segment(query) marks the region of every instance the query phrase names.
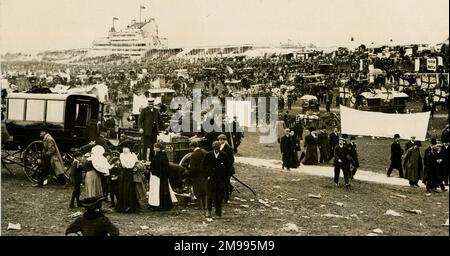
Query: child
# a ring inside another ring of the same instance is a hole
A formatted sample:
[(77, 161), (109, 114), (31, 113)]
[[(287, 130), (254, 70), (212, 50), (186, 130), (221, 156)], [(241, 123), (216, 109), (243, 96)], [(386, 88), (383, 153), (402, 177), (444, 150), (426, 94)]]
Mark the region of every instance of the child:
[(106, 199), (103, 197), (91, 197), (80, 201), (81, 205), (86, 208), (86, 212), (82, 216), (77, 218), (67, 229), (65, 233), (68, 236), (80, 235), (85, 236), (118, 236), (119, 232), (118, 228), (101, 212), (101, 202)]
[(119, 191), (119, 177), (121, 170), (121, 165), (119, 157), (115, 157), (110, 160), (110, 164), (113, 166), (110, 170), (109, 186), (109, 190), (111, 203), (110, 207), (113, 208), (115, 207), (115, 203), (118, 199)]
[(80, 207), (80, 201), (81, 185), (83, 181), (82, 174), (82, 164), (83, 154), (80, 152), (75, 152), (74, 155), (74, 159), (70, 167), (70, 180), (71, 180), (74, 187), (73, 186), (73, 191), (72, 196), (69, 207), (71, 208), (75, 208), (74, 202), (76, 198), (77, 206), (78, 207)]

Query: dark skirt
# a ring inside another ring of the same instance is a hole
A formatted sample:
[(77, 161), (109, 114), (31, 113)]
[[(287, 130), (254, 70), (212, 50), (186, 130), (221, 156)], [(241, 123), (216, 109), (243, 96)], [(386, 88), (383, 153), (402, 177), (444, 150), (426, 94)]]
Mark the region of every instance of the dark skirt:
[(173, 208), (173, 204), (171, 198), (169, 187), (169, 180), (167, 179), (161, 179), (160, 182), (160, 192), (159, 196), (160, 204), (158, 208), (158, 210), (163, 211), (167, 211), (172, 209)]
[(133, 170), (131, 169), (123, 168), (119, 180), (119, 194), (116, 207), (117, 212), (121, 212), (128, 213), (136, 212), (140, 209), (140, 205), (137, 196), (136, 191), (136, 187), (133, 180)]

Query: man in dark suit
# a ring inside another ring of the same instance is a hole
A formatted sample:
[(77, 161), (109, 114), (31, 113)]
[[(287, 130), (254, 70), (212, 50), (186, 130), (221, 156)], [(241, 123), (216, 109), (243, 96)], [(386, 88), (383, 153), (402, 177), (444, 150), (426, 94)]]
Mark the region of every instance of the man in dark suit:
[(198, 207), (202, 210), (206, 209), (207, 180), (207, 175), (206, 170), (201, 168), (202, 162), (204, 158), (208, 152), (203, 149), (198, 147), (198, 142), (194, 141), (190, 143), (190, 146), (193, 150), (192, 155), (191, 153), (188, 169), (188, 175), (191, 179), (194, 193), (198, 201)]
[(286, 167), (288, 171), (292, 168), (297, 168), (299, 164), (295, 147), (296, 147), (295, 142), (291, 135), (291, 131), (289, 129), (285, 129), (285, 136), (282, 137), (280, 141), (280, 149), (282, 156), (282, 170)]
[(332, 159), (334, 155), (334, 149), (338, 143), (339, 141), (339, 135), (336, 127), (333, 131), (329, 136), (330, 150), (331, 154), (330, 155), (328, 161)]
[(147, 160), (147, 148), (150, 147), (150, 155), (149, 160), (151, 161), (154, 155), (153, 144), (156, 142), (159, 131), (164, 129), (164, 123), (157, 108), (154, 108), (154, 99), (150, 98), (148, 100), (148, 106), (141, 111), (138, 122), (139, 124), (139, 132), (142, 133), (143, 147), (142, 153), (141, 160)]
[(234, 153), (237, 153), (237, 149), (238, 147), (241, 143), (242, 139), (244, 136), (244, 132), (240, 124), (237, 120), (237, 116), (235, 116), (233, 117), (232, 128), (232, 136), (234, 144)]
[(224, 202), (227, 203), (233, 188), (230, 182), (230, 180), (231, 176), (235, 174), (234, 165), (234, 154), (233, 150), (229, 144), (228, 144), (226, 135), (221, 133), (218, 137), (218, 141), (221, 143), (220, 150), (221, 151), (225, 153), (227, 157), (230, 170), (229, 169), (230, 176), (228, 179), (229, 187), (228, 185), (227, 190), (224, 198)]
[(330, 158), (329, 156), (330, 152), (329, 148), (330, 144), (329, 141), (329, 137), (326, 131), (326, 127), (324, 125), (318, 135), (318, 145), (320, 153), (320, 158), (319, 162), (322, 163), (327, 162)]
[(222, 214), (222, 206), (223, 200), (229, 184), (230, 170), (227, 155), (223, 152), (219, 150), (221, 145), (219, 141), (214, 141), (212, 145), (213, 150), (207, 153), (202, 163), (202, 168), (207, 174), (208, 185), (207, 186), (207, 210), (206, 217), (211, 217), (212, 205), (214, 201), (215, 207), (215, 214), (220, 218)]
[(353, 160), (351, 163), (351, 164), (353, 167), (351, 171), (351, 178), (353, 179), (357, 171), (357, 168), (359, 168), (359, 164), (357, 148), (356, 141), (354, 140), (356, 140), (355, 136), (351, 136), (349, 145), (350, 155), (351, 156)]
[(334, 174), (335, 172), (334, 179), (335, 185), (338, 186), (339, 184), (339, 179), (340, 171), (342, 168), (344, 176), (345, 184), (346, 187), (350, 187), (349, 179), (351, 174), (350, 173), (350, 164), (352, 160), (349, 153), (348, 147), (344, 145), (344, 140), (342, 137), (339, 141), (338, 146), (335, 147), (334, 152)]
[(449, 157), (449, 142), (448, 138), (444, 138), (442, 147), (441, 148), (442, 169), (442, 179), (445, 185), (448, 186), (449, 184), (449, 167), (448, 163)]
[(390, 158), (391, 162), (389, 167), (387, 171), (387, 176), (390, 177), (393, 169), (397, 169), (399, 172), (399, 176), (403, 179), (402, 161), (403, 150), (399, 142), (400, 138), (400, 134), (395, 134), (393, 143), (391, 145), (391, 156)]
[[(423, 157), (423, 173), (421, 173), (422, 182), (425, 184), (429, 183), (428, 182), (429, 173), (431, 175), (430, 177), (434, 176), (435, 170), (430, 166), (434, 163), (429, 163), (428, 161), (429, 157), (427, 156), (432, 152), (433, 146), (434, 148), (437, 144), (437, 141), (434, 137), (430, 142), (431, 144), (425, 149)], [(430, 183), (434, 182), (433, 181), (431, 178)]]

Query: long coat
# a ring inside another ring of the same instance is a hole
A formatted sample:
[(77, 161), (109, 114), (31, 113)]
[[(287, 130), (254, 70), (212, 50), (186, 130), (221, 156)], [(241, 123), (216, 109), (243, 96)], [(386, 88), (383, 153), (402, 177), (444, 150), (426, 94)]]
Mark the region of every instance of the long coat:
[(143, 128), (143, 135), (146, 136), (151, 136), (155, 138), (155, 140), (157, 136), (159, 132), (159, 131), (164, 129), (164, 123), (160, 115), (159, 110), (154, 108), (153, 111), (148, 107), (145, 107), (140, 114), (138, 122), (139, 124), (139, 128)]
[(405, 176), (409, 181), (413, 182), (417, 182), (421, 179), (420, 175), (422, 171), (423, 167), (422, 158), (420, 154), (419, 148), (415, 147), (410, 147), (412, 148), (408, 149), (403, 160), (403, 164), (406, 173)]
[(442, 167), (442, 161), (440, 164), (437, 159), (441, 159), (441, 155), (433, 152), (430, 150), (424, 157), (424, 171), (426, 178), (427, 183), (427, 187), (433, 187), (431, 186), (436, 185), (441, 181), (441, 177), (440, 175)]
[(449, 173), (449, 155), (448, 157), (449, 151), (449, 147), (445, 148), (445, 146), (442, 146), (441, 149), (441, 157), (443, 161), (442, 164), (442, 171), (441, 175), (443, 182), (448, 181)]
[(202, 162), (204, 158), (208, 152), (205, 150), (200, 148), (196, 150), (191, 154), (189, 165), (189, 175), (192, 181), (193, 189), (194, 190), (194, 194), (198, 199), (198, 197), (206, 195), (207, 191), (207, 175), (206, 170), (202, 169), (201, 166)]
[(313, 135), (310, 134), (305, 137), (305, 142), (304, 147), (306, 151), (305, 156), (304, 164), (309, 165), (314, 165), (318, 163), (318, 152), (317, 154), (318, 146), (318, 138), (313, 136)]
[(56, 176), (63, 174), (65, 170), (62, 158), (59, 150), (55, 141), (51, 135), (50, 134), (46, 134), (43, 139), (43, 151), (44, 155), (50, 158), (50, 162), (52, 169), (53, 169)]
[(280, 148), (282, 155), (283, 166), (287, 167), (288, 168), (297, 168), (298, 166), (298, 160), (296, 151), (295, 138), (294, 138), (290, 136), (283, 136), (281, 139), (280, 144)]
[[(349, 168), (350, 163), (353, 161), (353, 160), (350, 155), (349, 148), (348, 146), (344, 144), (342, 148), (340, 146), (336, 146), (334, 150), (334, 165), (337, 166), (341, 166), (344, 168)], [(341, 160), (341, 162), (338, 161)]]
[(391, 155), (390, 159), (391, 161), (391, 165), (395, 168), (399, 169), (400, 166), (401, 168), (402, 162), (403, 149), (401, 147), (400, 143), (394, 142), (391, 145)]
[(220, 151), (217, 158), (215, 156), (214, 151), (209, 151), (206, 155), (202, 163), (203, 168), (207, 175), (208, 182), (207, 185), (207, 198), (223, 198), (227, 190), (227, 187), (229, 183), (229, 177), (232, 175), (228, 172), (230, 171), (228, 159), (225, 153)]
[(351, 164), (356, 168), (360, 167), (359, 166), (358, 154), (357, 149), (357, 145), (352, 143), (350, 143), (349, 146), (349, 153), (352, 158), (352, 162)]
[(334, 133), (335, 132), (331, 133), (330, 134), (329, 136), (330, 150), (333, 155), (334, 151), (334, 148), (338, 145), (339, 141), (339, 135)]
[[(326, 160), (328, 159), (330, 152), (330, 147), (329, 138), (326, 132), (325, 131), (318, 134), (318, 146), (320, 150), (320, 154), (324, 156)], [(321, 157), (322, 159), (322, 156)]]
[(225, 153), (227, 157), (230, 170), (229, 173), (231, 173), (231, 175), (233, 175), (235, 174), (234, 165), (234, 161), (235, 161), (234, 157), (234, 153), (232, 148), (231, 147), (228, 143), (225, 143), (225, 144), (221, 150), (221, 151)]

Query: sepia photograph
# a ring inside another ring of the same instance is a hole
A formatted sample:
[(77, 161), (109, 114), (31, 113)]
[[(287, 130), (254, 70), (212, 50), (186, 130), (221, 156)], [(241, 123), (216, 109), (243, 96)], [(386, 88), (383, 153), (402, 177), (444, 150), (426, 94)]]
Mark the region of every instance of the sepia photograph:
[[(179, 237), (168, 248), (174, 252), (258, 251), (263, 254), (281, 248), (271, 237), (357, 237), (449, 236), (449, 0), (443, 0), (239, 0), (0, 0), (1, 162), (1, 236), (90, 236)], [(208, 243), (194, 240), (198, 237), (241, 237), (232, 242)]]

